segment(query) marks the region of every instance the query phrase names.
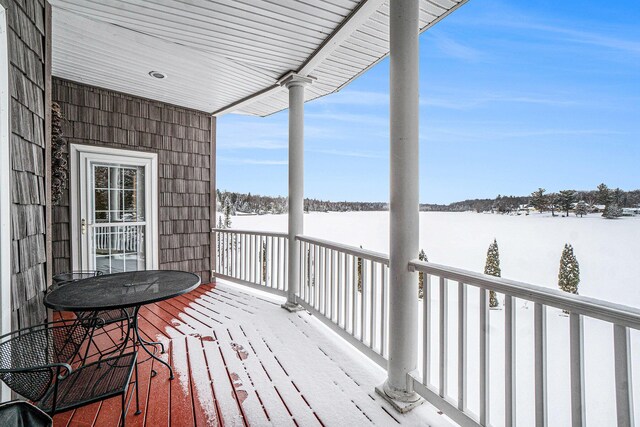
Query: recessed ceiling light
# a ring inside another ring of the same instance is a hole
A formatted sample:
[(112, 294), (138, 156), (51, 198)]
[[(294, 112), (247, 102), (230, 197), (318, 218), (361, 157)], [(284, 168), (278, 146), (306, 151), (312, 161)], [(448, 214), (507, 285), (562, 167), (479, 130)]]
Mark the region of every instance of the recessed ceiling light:
[(158, 71), (150, 71), (148, 74), (152, 77), (159, 79), (164, 79), (168, 76), (166, 74)]

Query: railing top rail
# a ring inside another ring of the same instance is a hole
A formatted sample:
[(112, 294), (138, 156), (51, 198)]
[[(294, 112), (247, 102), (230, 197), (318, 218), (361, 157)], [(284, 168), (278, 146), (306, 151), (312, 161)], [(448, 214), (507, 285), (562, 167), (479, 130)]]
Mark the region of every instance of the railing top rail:
[(288, 237), (288, 233), (279, 232), (275, 232), (254, 230), (228, 229), (212, 228), (210, 232), (230, 233), (251, 235), (255, 235), (273, 237), (284, 237), (284, 238)]
[(299, 235), (295, 238), (300, 241), (322, 246), (330, 249), (342, 252), (365, 259), (380, 263), (389, 266), (389, 260), (388, 255), (352, 246), (330, 241), (303, 235)]
[(583, 296), (572, 294), (558, 290), (502, 278), (493, 277), (479, 273), (422, 261), (415, 259), (409, 263), (409, 267), (415, 270), (440, 277), (512, 296), (526, 300), (531, 301), (581, 314), (594, 318), (640, 330), (640, 309)]

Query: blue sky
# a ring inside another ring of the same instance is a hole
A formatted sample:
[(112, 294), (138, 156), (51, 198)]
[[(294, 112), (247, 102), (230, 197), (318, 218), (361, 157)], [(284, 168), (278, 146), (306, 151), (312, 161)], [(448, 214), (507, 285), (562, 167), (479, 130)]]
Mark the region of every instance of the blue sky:
[[(552, 191), (564, 189), (591, 189), (601, 182), (627, 190), (640, 187), (640, 1), (622, 0), (617, 2), (587, 1), (472, 0), (421, 36), (420, 79), (420, 201), (424, 203), (447, 203), (463, 199), (528, 194), (540, 186)], [(389, 134), (388, 117), (389, 65), (386, 59), (340, 92), (305, 104), (305, 197), (355, 201), (387, 201), (389, 197)], [(287, 110), (262, 119), (230, 114), (217, 119), (217, 179), (218, 189), (268, 195), (287, 195)]]

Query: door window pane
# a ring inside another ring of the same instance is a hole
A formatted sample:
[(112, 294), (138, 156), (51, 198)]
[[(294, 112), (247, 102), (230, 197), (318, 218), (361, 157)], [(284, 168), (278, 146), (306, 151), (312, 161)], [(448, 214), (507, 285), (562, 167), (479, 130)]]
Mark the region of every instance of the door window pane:
[(143, 222), (145, 218), (145, 208), (144, 167), (108, 165), (94, 165), (93, 172), (94, 194), (94, 222), (116, 222), (120, 223), (133, 222)]
[(94, 227), (94, 237), (93, 254), (95, 261), (96, 269), (105, 273), (111, 273), (142, 270), (145, 268), (144, 235), (145, 225), (136, 225), (134, 226), (100, 226)]

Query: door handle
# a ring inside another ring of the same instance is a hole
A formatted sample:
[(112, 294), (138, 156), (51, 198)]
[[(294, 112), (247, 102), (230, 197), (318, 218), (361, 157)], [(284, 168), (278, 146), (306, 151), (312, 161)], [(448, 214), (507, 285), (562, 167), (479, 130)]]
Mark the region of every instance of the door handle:
[(81, 221), (81, 234), (84, 235), (86, 234), (86, 220), (83, 218)]

